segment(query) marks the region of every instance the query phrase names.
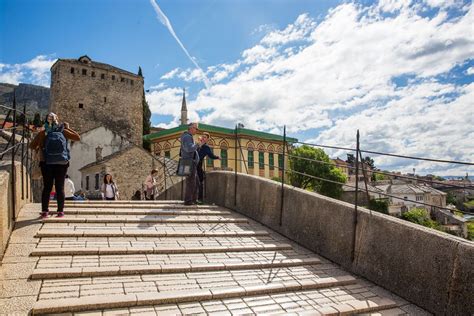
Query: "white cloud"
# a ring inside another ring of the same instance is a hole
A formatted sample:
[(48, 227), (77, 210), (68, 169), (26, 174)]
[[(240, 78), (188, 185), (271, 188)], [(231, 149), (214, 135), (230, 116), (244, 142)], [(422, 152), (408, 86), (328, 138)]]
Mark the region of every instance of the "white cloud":
[(20, 64), (1, 64), (0, 71), (0, 82), (4, 82), (13, 84), (17, 84), (21, 82), (26, 82), (38, 85), (45, 86), (50, 86), (50, 68), (56, 60), (50, 56), (43, 55), (39, 55), (34, 58), (24, 63)]
[(473, 75), (474, 73), (474, 67), (470, 67), (466, 70), (466, 74), (469, 75)]
[[(313, 141), (353, 147), (356, 129), (361, 129), (364, 147), (368, 149), (445, 159), (474, 160), (474, 145), (468, 141), (474, 137), (473, 88), (472, 84), (462, 86), (442, 81), (438, 76), (444, 76), (455, 67), (462, 65), (474, 55), (474, 40), (472, 36), (473, 6), (467, 4), (454, 15), (441, 9), (432, 16), (425, 16), (429, 7), (419, 2), (386, 0), (367, 7), (351, 3), (342, 4), (331, 10), (318, 25), (308, 14), (302, 14), (295, 22), (282, 29), (270, 32), (258, 43), (242, 52), (241, 58), (233, 63), (236, 67), (228, 76), (219, 65), (207, 69), (214, 75), (215, 85), (198, 93), (195, 99), (189, 100), (188, 107), (201, 112), (203, 122), (224, 126), (233, 126), (239, 121), (249, 128), (261, 130), (273, 130), (286, 124), (291, 133), (321, 129), (322, 133), (310, 137)], [(428, 171), (465, 173), (466, 169), (418, 162), (376, 158), (377, 164), (393, 167), (398, 166)], [(397, 78), (406, 80), (406, 84), (399, 86), (395, 84)], [(189, 81), (192, 77), (188, 70), (181, 78)], [(445, 8), (441, 3), (430, 1), (429, 5)], [(457, 3), (450, 1), (452, 8)], [(470, 67), (467, 74), (474, 72)]]
[(160, 79), (164, 80), (168, 80), (173, 78), (180, 72), (180, 68), (176, 68), (163, 75)]

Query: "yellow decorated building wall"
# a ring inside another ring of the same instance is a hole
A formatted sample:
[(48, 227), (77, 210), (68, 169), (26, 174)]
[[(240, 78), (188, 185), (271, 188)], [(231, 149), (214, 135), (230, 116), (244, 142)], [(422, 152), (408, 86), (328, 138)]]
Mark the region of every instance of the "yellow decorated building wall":
[[(279, 165), (282, 159), (283, 145), (282, 141), (269, 140), (253, 136), (241, 135), (236, 140), (235, 136), (217, 133), (212, 133), (208, 144), (212, 149), (214, 154), (223, 158), (227, 153), (227, 164), (224, 159), (208, 161), (207, 156), (203, 166), (207, 171), (214, 170), (225, 170), (234, 171), (236, 167), (238, 172), (260, 176), (270, 179), (280, 176)], [(152, 150), (154, 155), (169, 158), (175, 160), (179, 160), (180, 142), (181, 132), (176, 133), (167, 135), (152, 140)], [(196, 143), (200, 133), (193, 136)], [(287, 161), (286, 150), (285, 157), (285, 166), (287, 166)], [(250, 162), (252, 156), (251, 152), (253, 152), (253, 163)], [(263, 158), (263, 163), (259, 163), (261, 158)], [(273, 155), (273, 165), (272, 162), (271, 155)]]

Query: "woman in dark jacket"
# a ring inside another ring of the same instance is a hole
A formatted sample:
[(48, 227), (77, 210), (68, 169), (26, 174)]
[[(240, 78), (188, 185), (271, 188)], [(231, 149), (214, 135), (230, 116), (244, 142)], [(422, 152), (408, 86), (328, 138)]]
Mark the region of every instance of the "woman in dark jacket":
[(31, 149), (39, 151), (40, 165), (43, 181), (42, 204), (41, 217), (43, 218), (47, 217), (49, 213), (49, 197), (54, 183), (56, 191), (56, 195), (58, 207), (57, 212), (58, 217), (64, 217), (64, 198), (65, 200), (64, 187), (65, 177), (70, 160), (69, 149), (67, 145), (67, 140), (79, 141), (80, 137), (78, 133), (69, 128), (69, 123), (60, 124), (57, 115), (51, 112), (48, 115), (45, 123), (42, 129), (33, 140), (30, 145)]

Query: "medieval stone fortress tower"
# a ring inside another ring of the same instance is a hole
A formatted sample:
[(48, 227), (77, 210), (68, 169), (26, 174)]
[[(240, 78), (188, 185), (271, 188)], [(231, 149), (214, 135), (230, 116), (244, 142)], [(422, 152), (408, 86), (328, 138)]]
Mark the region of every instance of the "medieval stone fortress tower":
[(141, 74), (136, 74), (102, 63), (93, 61), (87, 56), (83, 56), (78, 59), (58, 59), (51, 69), (51, 90), (50, 111), (55, 112), (63, 122), (69, 122), (72, 128), (80, 134), (103, 125), (126, 137), (140, 147), (142, 143), (143, 125), (142, 102), (144, 95), (144, 80)]

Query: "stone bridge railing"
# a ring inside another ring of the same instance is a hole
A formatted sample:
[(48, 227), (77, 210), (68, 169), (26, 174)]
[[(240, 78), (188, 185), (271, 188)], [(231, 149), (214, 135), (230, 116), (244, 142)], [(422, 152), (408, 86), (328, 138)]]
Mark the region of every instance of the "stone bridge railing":
[[(474, 243), (386, 215), (359, 208), (356, 223), (354, 205), (300, 189), (288, 186), (284, 187), (284, 199), (280, 223), (281, 197), (281, 184), (264, 178), (238, 173), (236, 188), (235, 174), (231, 172), (216, 171), (207, 173), (206, 190), (206, 202), (213, 203), (232, 209), (256, 220), (309, 249), (340, 265), (345, 269), (376, 283), (435, 314), (464, 315), (474, 315), (474, 303), (472, 299), (474, 292)], [(181, 199), (181, 183), (167, 191), (167, 199)]]

